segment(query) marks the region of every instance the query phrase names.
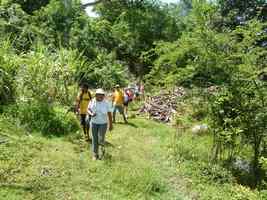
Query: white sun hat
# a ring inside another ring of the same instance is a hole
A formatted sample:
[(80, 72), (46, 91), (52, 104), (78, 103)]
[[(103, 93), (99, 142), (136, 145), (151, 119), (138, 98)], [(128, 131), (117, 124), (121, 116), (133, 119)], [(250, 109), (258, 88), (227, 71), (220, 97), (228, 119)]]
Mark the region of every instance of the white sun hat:
[(96, 94), (98, 94), (105, 95), (105, 91), (101, 88), (100, 88), (96, 90)]

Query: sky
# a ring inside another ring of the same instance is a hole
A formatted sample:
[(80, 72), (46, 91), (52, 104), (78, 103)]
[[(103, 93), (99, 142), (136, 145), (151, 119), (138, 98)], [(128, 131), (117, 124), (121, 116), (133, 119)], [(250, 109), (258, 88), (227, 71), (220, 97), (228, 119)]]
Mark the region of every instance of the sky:
[[(92, 11), (93, 7), (90, 6), (86, 8), (86, 11), (88, 15), (92, 17), (96, 17), (97, 15)], [(180, 0), (161, 0), (162, 2), (169, 3), (175, 3), (179, 1)], [(81, 0), (83, 4), (84, 3), (92, 2), (95, 0)]]

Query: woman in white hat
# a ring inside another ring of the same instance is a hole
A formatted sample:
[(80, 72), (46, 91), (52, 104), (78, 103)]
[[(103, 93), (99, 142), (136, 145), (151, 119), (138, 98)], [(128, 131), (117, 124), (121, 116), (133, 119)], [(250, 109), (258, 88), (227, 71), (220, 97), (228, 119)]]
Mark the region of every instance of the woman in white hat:
[(103, 89), (97, 89), (95, 98), (91, 101), (88, 107), (88, 112), (91, 117), (92, 131), (92, 144), (93, 156), (93, 160), (95, 160), (99, 159), (99, 145), (100, 147), (101, 153), (101, 157), (103, 157), (105, 152), (104, 146), (105, 140), (105, 136), (109, 123), (109, 128), (110, 132), (113, 128), (112, 121), (112, 108), (110, 102), (109, 104), (107, 100), (105, 100), (105, 93)]

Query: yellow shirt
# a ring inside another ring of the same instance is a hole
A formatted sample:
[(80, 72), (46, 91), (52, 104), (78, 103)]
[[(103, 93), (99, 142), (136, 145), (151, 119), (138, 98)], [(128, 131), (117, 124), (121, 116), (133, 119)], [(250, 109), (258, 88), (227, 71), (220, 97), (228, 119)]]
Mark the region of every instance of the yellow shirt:
[(80, 97), (81, 93), (80, 92), (77, 98), (77, 99), (79, 102), (80, 115), (81, 114), (87, 114), (87, 111), (89, 103), (91, 99), (90, 97), (90, 93), (89, 92), (85, 92), (87, 93), (82, 94), (82, 97)]
[(113, 96), (114, 100), (114, 104), (117, 105), (123, 105), (124, 101), (124, 96), (122, 91), (120, 89), (119, 91), (115, 91)]

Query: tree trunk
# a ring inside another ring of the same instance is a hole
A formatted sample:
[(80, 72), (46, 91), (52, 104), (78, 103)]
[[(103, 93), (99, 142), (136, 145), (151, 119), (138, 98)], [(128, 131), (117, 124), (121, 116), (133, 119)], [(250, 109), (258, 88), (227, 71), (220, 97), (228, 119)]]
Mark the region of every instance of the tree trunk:
[(254, 151), (253, 166), (253, 170), (254, 180), (253, 187), (257, 188), (256, 187), (261, 183), (260, 168), (259, 166), (260, 150), (260, 146), (262, 141), (262, 137), (257, 135), (257, 133), (255, 132), (253, 133), (254, 141)]

